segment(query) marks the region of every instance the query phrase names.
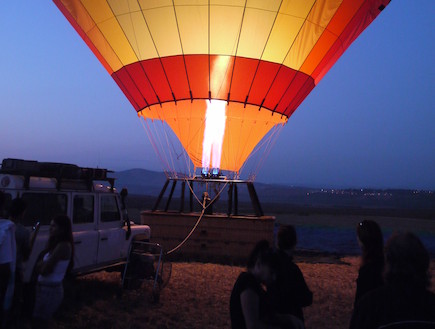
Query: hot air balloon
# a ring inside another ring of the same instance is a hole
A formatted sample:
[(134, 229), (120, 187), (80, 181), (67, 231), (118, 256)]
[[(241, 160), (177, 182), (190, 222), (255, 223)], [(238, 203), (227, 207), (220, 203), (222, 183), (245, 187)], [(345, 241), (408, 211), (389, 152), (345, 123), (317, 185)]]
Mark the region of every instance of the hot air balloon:
[(156, 130), (147, 126), (157, 121), (170, 128), (177, 138), (195, 171), (198, 167), (205, 174), (222, 170), (234, 173), (237, 178), (242, 167), (259, 142), (275, 128), (279, 130), (331, 67), (363, 30), (371, 23), (390, 1), (385, 0), (120, 0), (53, 0), (58, 7), (115, 81), (141, 117), (158, 154), (172, 147), (154, 136)]

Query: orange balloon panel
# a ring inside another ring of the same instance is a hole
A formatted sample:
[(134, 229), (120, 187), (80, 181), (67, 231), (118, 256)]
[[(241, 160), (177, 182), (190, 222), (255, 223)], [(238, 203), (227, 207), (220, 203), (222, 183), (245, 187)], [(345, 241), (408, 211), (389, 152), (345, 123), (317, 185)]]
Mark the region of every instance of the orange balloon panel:
[[(225, 106), (226, 117), (225, 130), (222, 146), (222, 158), (220, 164), (220, 168), (224, 170), (238, 171), (261, 139), (269, 132), (271, 128), (278, 124), (286, 124), (287, 118), (280, 115), (272, 115), (266, 111), (258, 111), (258, 107), (247, 105), (245, 109), (243, 104), (235, 103), (230, 103)], [(202, 163), (204, 132), (206, 124), (206, 112), (208, 100), (196, 100), (192, 102), (190, 100), (178, 102), (176, 106), (170, 103), (162, 104), (162, 108), (158, 105), (154, 105), (137, 113), (142, 117), (146, 119), (161, 120), (165, 122), (169, 125), (180, 141), (196, 168), (201, 167)]]
[[(192, 132), (176, 127), (186, 127), (198, 132), (201, 114), (204, 121), (204, 102), (194, 100), (221, 100), (228, 104), (226, 130), (222, 150), (222, 162), (229, 168), (237, 171), (261, 137), (266, 134), (265, 128), (282, 116), (284, 121), (291, 115), (348, 47), (388, 4), (390, 0), (125, 0), (53, 0), (58, 7), (108, 71), (137, 111), (141, 114), (155, 112), (152, 117), (164, 119), (179, 138), (196, 166), (200, 160), (200, 146), (192, 147), (192, 143), (201, 144), (200, 137), (193, 139)], [(236, 117), (250, 117), (238, 129), (232, 128)], [(253, 119), (260, 116), (268, 119), (264, 125)], [(240, 142), (237, 137), (243, 138), (253, 140)]]

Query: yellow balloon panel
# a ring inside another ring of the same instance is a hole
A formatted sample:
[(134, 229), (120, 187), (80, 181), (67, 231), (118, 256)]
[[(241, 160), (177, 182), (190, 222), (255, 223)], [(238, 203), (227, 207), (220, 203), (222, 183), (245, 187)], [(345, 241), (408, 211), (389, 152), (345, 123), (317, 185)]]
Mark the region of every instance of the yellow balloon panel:
[(288, 51), (296, 38), (299, 31), (304, 23), (304, 18), (302, 17), (287, 15), (279, 13), (277, 17), (272, 30), (263, 55), (262, 59), (268, 61), (276, 63), (282, 63)]
[(117, 19), (130, 45), (135, 53), (136, 57), (140, 60), (157, 57), (157, 52), (153, 43), (149, 30), (147, 26), (142, 11), (134, 12), (130, 14), (124, 14), (117, 16)]
[(184, 54), (203, 54), (208, 53), (208, 6), (176, 6), (176, 12), (178, 23)]
[(275, 21), (276, 13), (269, 11), (261, 11), (258, 9), (246, 8), (244, 20), (240, 36), (240, 39), (237, 51), (237, 56), (252, 58), (259, 58), (261, 57), (271, 29)]
[(86, 9), (89, 14), (94, 20), (97, 24), (101, 23), (114, 17), (113, 11), (112, 10), (107, 0), (81, 0), (81, 2)]
[[(96, 23), (97, 27), (121, 62), (123, 66), (138, 60), (130, 45), (130, 44), (124, 32), (118, 22), (109, 4), (106, 0), (82, 0), (82, 3), (86, 10)], [(119, 68), (113, 67), (114, 72)]]
[(259, 9), (267, 11), (276, 12), (278, 11), (280, 6), (282, 2), (281, 0), (270, 0), (266, 1), (262, 0), (247, 0), (246, 7), (246, 8)]
[(132, 13), (140, 12), (141, 8), (137, 0), (107, 0), (108, 3), (111, 9), (116, 16), (125, 15)]
[(304, 0), (300, 1), (290, 0), (283, 0), (279, 10), (280, 14), (287, 15), (300, 18), (305, 19), (312, 8), (316, 1), (317, 0)]
[(142, 10), (153, 9), (157, 8), (164, 7), (172, 6), (173, 4), (172, 0), (138, 0), (138, 2)]
[(275, 22), (271, 31), (270, 36), (265, 48), (264, 54), (262, 58), (264, 60), (278, 63), (282, 63), (304, 23), (307, 16), (310, 12), (316, 0), (306, 0), (302, 1), (284, 0), (281, 5)]
[(174, 0), (174, 4), (177, 6), (197, 6), (199, 5), (207, 7), (209, 3), (209, 0)]
[(318, 0), (313, 7), (309, 14), (296, 39), (284, 61), (284, 65), (299, 70), (317, 42), (322, 35), (327, 26), (341, 4), (342, 0)]
[(173, 6), (161, 7), (143, 11), (146, 22), (160, 57), (162, 57), (181, 54), (181, 47), (175, 15)]
[(80, 1), (62, 1), (62, 5), (61, 9), (68, 18), (73, 26), (77, 25), (81, 30), (77, 30), (82, 36), (85, 41), (109, 73), (110, 74), (123, 66), (113, 49), (97, 26), (93, 17), (89, 15), (89, 13)]
[(245, 6), (246, 1), (244, 0), (210, 0), (210, 5), (226, 6), (243, 7)]
[[(240, 103), (229, 103), (225, 108), (226, 118), (225, 127), (225, 131), (222, 144), (222, 156), (220, 166), (221, 170), (239, 171), (241, 167), (255, 147), (268, 132), (277, 124), (285, 124), (288, 118), (277, 115), (271, 115), (269, 111), (259, 111), (257, 106), (248, 105), (244, 109), (244, 105)], [(167, 123), (180, 141), (193, 163), (197, 167), (202, 167), (203, 147), (204, 137), (206, 122), (207, 100), (194, 100), (193, 102), (189, 101), (181, 101), (176, 104), (172, 103), (167, 103), (150, 107), (139, 112), (139, 115), (146, 119), (157, 120), (161, 120)]]
[(233, 6), (234, 7), (218, 6), (210, 6), (210, 53), (221, 55), (235, 55), (238, 36), (241, 26), (243, 14), (243, 7)]
[[(110, 73), (116, 72), (124, 66), (137, 62), (162, 57), (199, 54), (240, 56), (275, 63), (311, 75), (317, 82), (325, 73), (317, 66), (330, 67), (322, 61), (324, 56), (332, 57), (328, 52), (335, 49), (339, 43), (349, 44), (348, 40), (339, 40), (342, 33), (352, 37), (352, 31), (345, 31), (349, 25), (358, 33), (375, 17), (386, 0), (365, 1), (361, 0), (237, 0), (101, 0), (54, 0), (72, 23)], [(359, 15), (360, 22), (351, 20), (355, 15)]]

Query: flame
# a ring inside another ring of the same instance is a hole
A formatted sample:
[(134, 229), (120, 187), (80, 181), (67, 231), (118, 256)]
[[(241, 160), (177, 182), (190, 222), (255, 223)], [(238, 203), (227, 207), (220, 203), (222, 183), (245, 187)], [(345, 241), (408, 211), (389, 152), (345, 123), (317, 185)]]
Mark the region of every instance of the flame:
[(208, 173), (210, 167), (210, 163), (212, 164), (212, 168), (218, 172), (220, 167), (222, 151), (222, 147), (226, 123), (226, 102), (221, 100), (216, 100), (212, 99), (211, 101), (207, 101), (207, 107), (205, 119), (205, 124), (203, 144), (202, 162), (203, 172)]

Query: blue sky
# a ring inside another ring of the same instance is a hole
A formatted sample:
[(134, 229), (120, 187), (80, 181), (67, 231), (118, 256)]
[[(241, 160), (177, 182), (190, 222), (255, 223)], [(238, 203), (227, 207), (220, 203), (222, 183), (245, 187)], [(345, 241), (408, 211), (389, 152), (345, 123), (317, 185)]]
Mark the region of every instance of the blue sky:
[[(435, 189), (435, 96), (434, 78), (435, 2), (431, 0), (408, 1), (394, 0), (350, 47), (296, 111), (282, 131), (258, 176), (257, 181), (315, 187), (358, 187)], [(0, 67), (2, 76), (0, 83), (0, 158), (12, 157), (44, 161), (68, 162), (86, 166), (98, 166), (118, 170), (137, 168), (161, 170), (161, 166), (132, 107), (109, 75), (51, 1), (30, 1), (19, 0), (2, 3)]]

